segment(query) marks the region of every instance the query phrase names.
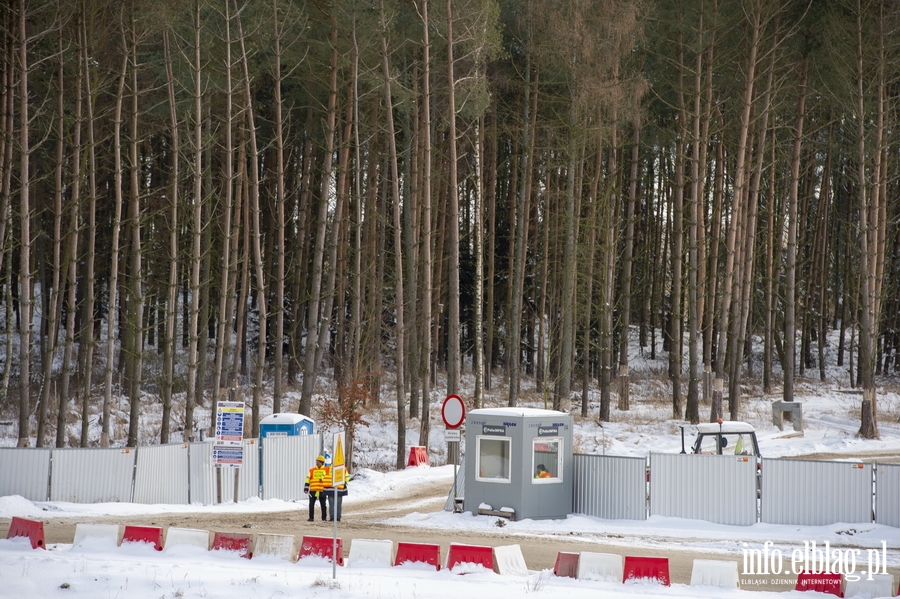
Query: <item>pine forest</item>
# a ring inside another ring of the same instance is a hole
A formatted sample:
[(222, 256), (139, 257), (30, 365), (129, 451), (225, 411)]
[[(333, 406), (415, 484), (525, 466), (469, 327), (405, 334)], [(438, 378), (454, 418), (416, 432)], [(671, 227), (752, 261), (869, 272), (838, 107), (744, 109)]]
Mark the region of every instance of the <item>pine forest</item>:
[[(900, 374), (900, 60), (900, 3), (892, 0), (367, 0), (10, 0), (0, 14), (0, 418), (9, 420), (21, 446), (102, 446), (197, 440), (210, 423), (195, 413), (230, 398), (246, 398), (252, 436), (264, 412), (312, 413), (328, 400), (350, 415), (368, 401), (396, 404), (398, 463), (402, 466), (410, 424), (427, 436), (438, 395), (461, 392), (461, 377), (474, 376), (469, 408), (480, 407), (488, 391), (515, 407), (526, 384), (555, 408), (609, 421), (611, 409), (630, 410), (629, 345), (636, 345), (665, 367), (673, 419), (689, 422), (741, 419), (742, 382), (753, 376), (765, 393), (791, 401), (797, 377), (824, 378), (827, 365), (844, 365), (861, 394), (859, 436), (878, 437), (878, 386)], [(162, 406), (158, 438), (139, 439), (142, 403)], [(111, 408), (127, 404), (123, 439), (111, 427)], [(335, 395), (327, 400), (317, 389), (327, 383)], [(589, 391), (600, 400), (589, 414)]]

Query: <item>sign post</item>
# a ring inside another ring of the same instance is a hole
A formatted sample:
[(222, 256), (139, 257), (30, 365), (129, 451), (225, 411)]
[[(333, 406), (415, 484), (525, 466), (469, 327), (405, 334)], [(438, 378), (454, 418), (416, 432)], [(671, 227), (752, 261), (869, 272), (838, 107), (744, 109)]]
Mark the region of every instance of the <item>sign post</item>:
[[(245, 405), (243, 401), (220, 401), (217, 406), (216, 423), (216, 438), (213, 450), (213, 463), (216, 468), (234, 468), (234, 502), (237, 503), (239, 496), (238, 486), (240, 469), (243, 461), (243, 428)], [(221, 504), (221, 488), (217, 488), (217, 501)]]
[(336, 580), (336, 563), (337, 541), (338, 518), (335, 512), (337, 512), (339, 499), (338, 492), (339, 481), (343, 484), (345, 476), (344, 432), (339, 432), (334, 434), (333, 445), (333, 455), (331, 467), (333, 500), (331, 507), (332, 511), (330, 515), (334, 523), (333, 530), (333, 541), (332, 560), (333, 568), (332, 577)]
[(459, 428), (464, 422), (465, 418), (465, 406), (463, 401), (458, 395), (452, 394), (446, 397), (443, 403), (441, 413), (442, 419), (446, 427), (445, 434), (445, 440), (450, 444), (454, 459), (453, 498), (453, 509), (454, 513), (458, 512), (457, 499), (457, 485), (459, 450), (459, 443), (461, 438), (461, 434)]

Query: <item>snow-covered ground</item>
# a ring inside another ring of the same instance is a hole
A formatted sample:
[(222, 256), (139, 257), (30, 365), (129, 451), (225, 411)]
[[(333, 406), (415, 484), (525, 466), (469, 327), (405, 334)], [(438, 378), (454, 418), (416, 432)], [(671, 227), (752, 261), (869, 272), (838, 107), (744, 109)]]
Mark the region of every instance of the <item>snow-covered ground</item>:
[[(115, 547), (114, 543), (90, 540), (82, 545), (51, 544), (48, 551), (32, 550), (26, 539), (0, 540), (0, 573), (5, 597), (32, 599), (51, 597), (82, 597), (144, 599), (204, 597), (425, 597), (432, 598), (485, 597), (566, 596), (573, 599), (602, 596), (615, 599), (629, 597), (790, 597), (792, 593), (737, 591), (675, 584), (667, 588), (645, 581), (624, 584), (554, 577), (551, 571), (529, 571), (528, 576), (503, 576), (478, 568), (436, 572), (422, 565), (390, 568), (369, 563), (352, 564), (339, 568), (333, 580), (331, 564), (320, 558), (305, 558), (296, 564), (269, 557), (255, 557), (250, 562), (230, 553), (208, 552), (192, 547), (175, 547), (159, 553), (146, 546)], [(583, 539), (614, 537), (636, 549), (701, 550), (737, 557), (746, 546), (762, 548), (768, 540), (787, 557), (807, 541), (830, 542), (832, 549), (862, 548), (857, 571), (865, 567), (866, 548), (887, 549), (888, 567), (900, 566), (900, 530), (877, 525), (783, 526), (760, 524), (747, 527), (722, 526), (699, 521), (653, 517), (646, 521), (611, 521), (572, 515), (565, 520), (509, 522), (502, 530), (503, 536), (549, 538), (577, 534)], [(79, 504), (26, 501), (20, 497), (0, 497), (0, 518), (12, 517), (68, 519), (74, 522), (96, 515), (122, 516), (163, 513), (255, 513), (298, 509), (292, 502), (255, 500), (212, 507), (122, 504)], [(354, 493), (346, 499), (348, 510), (357, 502), (405, 494), (422, 485), (450, 484), (452, 465), (382, 473), (362, 469), (354, 482)], [(494, 518), (444, 512), (416, 513), (384, 521), (384, 526), (399, 525), (421, 528), (424, 543), (430, 529), (478, 532), (488, 535), (498, 530)]]
[(245, 560), (233, 554), (188, 548), (158, 553), (151, 548), (139, 546), (118, 548), (91, 545), (81, 548), (57, 547), (47, 552), (31, 550), (27, 541), (0, 541), (0, 576), (5, 597), (26, 599), (75, 597), (144, 599), (197, 598), (252, 598), (307, 597), (352, 599), (363, 598), (431, 599), (547, 597), (629, 599), (636, 597), (667, 598), (746, 598), (767, 599), (792, 597), (810, 599), (808, 593), (768, 593), (675, 585), (665, 587), (646, 581), (623, 584), (556, 577), (549, 571), (531, 572), (526, 576), (500, 576), (480, 567), (469, 568), (465, 576), (446, 569), (436, 572), (430, 567), (411, 564), (392, 568), (363, 564), (338, 568), (337, 578), (332, 578), (332, 566), (321, 558), (305, 558), (295, 564), (273, 558)]

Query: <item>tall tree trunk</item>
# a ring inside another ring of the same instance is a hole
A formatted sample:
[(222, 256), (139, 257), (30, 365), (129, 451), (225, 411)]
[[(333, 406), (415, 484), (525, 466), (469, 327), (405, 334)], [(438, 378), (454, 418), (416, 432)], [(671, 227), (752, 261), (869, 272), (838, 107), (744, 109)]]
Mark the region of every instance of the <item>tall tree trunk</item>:
[[(114, 128), (114, 181), (115, 201), (110, 254), (110, 274), (108, 286), (107, 335), (105, 385), (102, 422), (101, 447), (110, 447), (110, 422), (117, 333), (118, 274), (120, 249), (119, 245), (123, 205), (122, 174), (122, 146), (121, 142), (122, 112), (124, 100), (124, 90), (128, 66), (128, 56), (124, 54), (120, 75), (115, 107)], [(123, 47), (126, 45), (124, 23), (121, 23)]]
[(525, 274), (526, 232), (527, 215), (529, 204), (528, 191), (529, 187), (527, 183), (531, 169), (530, 164), (534, 133), (532, 129), (533, 118), (531, 114), (532, 102), (531, 95), (538, 93), (532, 89), (530, 54), (526, 54), (522, 125), (521, 134), (521, 151), (518, 182), (518, 192), (515, 196), (514, 257), (512, 267), (511, 301), (509, 305), (509, 319), (510, 325), (507, 364), (510, 382), (509, 387), (508, 404), (511, 408), (517, 405), (521, 372), (521, 340), (523, 292)]
[[(409, 381), (409, 418), (418, 418), (421, 364), (420, 338), (415, 307), (415, 299), (419, 283), (419, 236), (421, 180), (419, 163), (420, 143), (419, 112), (414, 102), (414, 109), (404, 115), (404, 137), (407, 143), (405, 154), (403, 184), (407, 205), (403, 215), (403, 229), (406, 257), (405, 263), (406, 281), (404, 299), (409, 305), (404, 314), (409, 316), (406, 321), (406, 354), (407, 366), (406, 371)], [(413, 98), (419, 98), (418, 61), (412, 67)], [(355, 91), (354, 103), (356, 114), (355, 132), (358, 164), (360, 159), (358, 140), (358, 91)], [(356, 169), (358, 176), (361, 169)], [(357, 198), (362, 194), (357, 191)]]
[[(49, 309), (46, 340), (43, 353), (43, 367), (41, 391), (39, 400), (36, 447), (43, 447), (45, 438), (48, 414), (48, 407), (53, 379), (52, 375), (58, 335), (59, 312), (61, 291), (60, 286), (61, 272), (63, 201), (63, 167), (65, 143), (64, 123), (65, 119), (64, 84), (64, 70), (62, 30), (60, 28), (57, 32), (58, 63), (57, 116), (56, 114), (57, 131), (53, 222), (53, 269), (50, 289), (41, 294), (45, 296), (49, 292)], [(65, 426), (66, 407), (60, 395), (58, 424)], [(65, 433), (57, 430), (57, 442)], [(74, 152), (77, 156), (80, 150)]]
[(201, 259), (203, 171), (202, 123), (203, 119), (202, 108), (203, 101), (200, 38), (201, 25), (199, 0), (195, 0), (194, 7), (193, 38), (193, 62), (191, 66), (191, 72), (193, 80), (193, 161), (191, 211), (191, 222), (190, 281), (189, 280), (190, 296), (187, 371), (187, 388), (185, 404), (185, 418), (184, 431), (185, 439), (190, 442), (194, 441), (194, 409), (197, 403), (199, 350), (200, 283)]
[(140, 190), (140, 181), (139, 176), (141, 168), (138, 157), (138, 60), (135, 16), (132, 7), (131, 24), (131, 41), (130, 48), (132, 67), (132, 85), (130, 125), (131, 140), (129, 144), (130, 166), (130, 187), (129, 216), (131, 236), (131, 244), (129, 320), (128, 329), (131, 342), (129, 361), (131, 363), (129, 381), (130, 414), (129, 421), (128, 447), (137, 447), (139, 440), (141, 401), (140, 395), (142, 372), (143, 323), (144, 299), (142, 273), (142, 257)]
[(228, 325), (230, 317), (236, 277), (232, 271), (234, 264), (232, 257), (235, 248), (237, 227), (232, 228), (234, 199), (234, 153), (233, 130), (234, 125), (233, 106), (232, 60), (231, 51), (231, 21), (230, 0), (225, 0), (225, 87), (225, 134), (223, 187), (224, 205), (221, 218), (222, 222), (221, 290), (219, 298), (214, 365), (213, 387), (209, 436), (213, 436), (215, 432), (214, 420), (216, 416), (223, 386), (231, 384), (224, 380), (225, 361), (230, 347), (231, 331)]
[(307, 331), (303, 380), (299, 412), (303, 414), (310, 414), (312, 395), (316, 382), (318, 366), (317, 361), (319, 333), (323, 324), (319, 314), (322, 300), (322, 284), (328, 209), (333, 162), (334, 140), (336, 125), (337, 83), (337, 61), (338, 57), (337, 40), (338, 35), (336, 18), (332, 15), (331, 20), (332, 29), (330, 38), (332, 48), (330, 62), (329, 91), (325, 127), (325, 143), (321, 190), (317, 220), (317, 225), (312, 265), (312, 278), (307, 316)]
[(882, 222), (883, 213), (880, 196), (881, 158), (884, 121), (884, 48), (882, 26), (883, 19), (879, 19), (878, 76), (874, 158), (872, 191), (868, 194), (867, 161), (865, 142), (866, 129), (865, 125), (866, 117), (864, 98), (863, 33), (861, 0), (857, 0), (857, 89), (858, 157), (858, 187), (860, 196), (859, 213), (860, 267), (861, 279), (859, 315), (859, 358), (858, 371), (863, 394), (860, 422), (859, 437), (871, 439), (879, 438), (877, 418), (877, 390), (874, 379), (875, 355), (878, 335), (879, 301), (880, 283), (877, 279), (883, 260)]
[[(10, 10), (6, 11), (4, 22), (10, 31), (4, 38), (6, 45), (2, 50), (3, 58), (8, 66), (2, 76), (2, 93), (0, 97), (3, 113), (0, 123), (0, 181), (1, 188), (0, 193), (0, 255), (0, 264), (5, 264), (11, 253), (7, 247), (7, 232), (10, 227), (12, 188), (11, 190), (12, 173), (14, 169), (13, 160), (15, 113), (15, 105), (17, 98), (17, 92), (15, 79), (18, 47), (16, 43), (17, 36), (16, 13), (10, 3)], [(7, 378), (11, 371), (11, 360), (7, 360), (4, 366), (4, 377)], [(8, 388), (4, 387), (1, 391), (5, 400)], [(12, 308), (7, 304), (7, 311)], [(7, 328), (11, 325), (7, 320)], [(8, 334), (7, 341), (12, 338)]]
[[(609, 422), (610, 414), (614, 338), (613, 323), (613, 310), (615, 291), (615, 263), (617, 243), (617, 216), (618, 190), (616, 186), (618, 175), (617, 149), (618, 145), (618, 129), (614, 119), (610, 136), (610, 144), (607, 162), (605, 194), (606, 203), (601, 230), (605, 232), (603, 243), (602, 279), (600, 303), (600, 315), (599, 337), (600, 351), (600, 406), (598, 418), (602, 422)], [(619, 397), (618, 410), (630, 410), (630, 406), (622, 403), (623, 397)]]
[(585, 418), (588, 416), (590, 403), (589, 390), (591, 379), (591, 345), (593, 305), (593, 285), (597, 230), (597, 211), (599, 186), (603, 171), (602, 156), (602, 144), (598, 144), (593, 176), (591, 181), (587, 222), (587, 271), (585, 275), (584, 321), (582, 335), (582, 385), (581, 416)]
[(474, 401), (474, 407), (478, 409), (483, 407), (485, 370), (484, 357), (483, 294), (484, 296), (484, 237), (483, 204), (484, 190), (483, 177), (484, 119), (482, 115), (476, 125), (475, 172), (476, 181), (474, 226), (475, 276), (474, 305), (474, 376), (475, 380)]
[(459, 393), (459, 386), (461, 366), (460, 337), (459, 238), (459, 207), (458, 192), (456, 122), (454, 46), (452, 0), (447, 0), (446, 6), (447, 10), (448, 94), (449, 130), (448, 134), (449, 152), (449, 195), (448, 202), (449, 264), (448, 268), (449, 290), (447, 388), (449, 395)]
[[(688, 387), (686, 399), (685, 419), (696, 426), (700, 421), (699, 407), (700, 399), (700, 322), (701, 314), (699, 282), (701, 265), (699, 236), (701, 215), (703, 210), (702, 183), (700, 175), (701, 165), (701, 144), (705, 149), (705, 142), (702, 138), (701, 113), (702, 80), (703, 72), (703, 51), (697, 51), (695, 59), (692, 129), (690, 140), (692, 151), (689, 159), (691, 168), (690, 195), (688, 210), (688, 275), (687, 304), (689, 366), (688, 373)], [(703, 31), (703, 12), (701, 7), (699, 15), (700, 22), (698, 30)]]
[(84, 351), (83, 368), (81, 431), (80, 447), (88, 447), (90, 428), (89, 410), (92, 392), (93, 368), (95, 309), (94, 290), (95, 286), (96, 230), (97, 187), (96, 175), (97, 171), (93, 82), (89, 57), (87, 28), (85, 23), (86, 19), (83, 8), (80, 32), (82, 37), (82, 65), (85, 70), (84, 78), (86, 95), (88, 146), (88, 171), (89, 199), (87, 229), (87, 248), (85, 256), (85, 268), (86, 290), (82, 324), (83, 330), (81, 347)]
[(496, 232), (497, 221), (496, 214), (498, 154), (498, 126), (497, 101), (496, 94), (492, 94), (492, 110), (490, 130), (488, 139), (490, 146), (485, 151), (487, 170), (486, 200), (487, 204), (487, 244), (486, 253), (487, 271), (485, 279), (487, 283), (486, 314), (485, 365), (485, 389), (490, 390), (493, 385), (492, 375), (494, 360), (494, 354), (495, 312), (494, 308), (495, 294), (495, 264)]
[[(707, 270), (709, 274), (706, 290), (707, 303), (704, 315), (704, 365), (709, 379), (713, 374), (713, 347), (716, 336), (715, 325), (718, 317), (719, 303), (716, 291), (718, 286), (721, 238), (721, 228), (724, 198), (724, 144), (720, 139), (716, 144), (716, 156), (714, 176), (713, 204), (711, 213), (710, 252)], [(715, 379), (710, 382), (709, 402), (710, 406), (709, 422), (715, 422), (723, 416), (723, 379)], [(716, 345), (716, 357), (719, 353), (719, 349)]]
[(381, 51), (382, 67), (384, 83), (384, 96), (390, 168), (393, 229), (395, 307), (395, 387), (398, 422), (396, 465), (398, 469), (403, 468), (406, 449), (406, 398), (404, 368), (405, 352), (404, 287), (403, 283), (404, 273), (402, 247), (401, 206), (400, 185), (391, 86), (392, 79), (390, 67), (387, 35), (388, 25), (383, 0), (380, 0)]
[[(260, 411), (267, 342), (267, 305), (266, 280), (263, 271), (263, 259), (261, 243), (259, 188), (260, 184), (259, 165), (259, 154), (256, 135), (255, 112), (253, 105), (249, 64), (240, 12), (236, 11), (236, 16), (243, 74), (244, 98), (244, 106), (250, 151), (248, 158), (249, 164), (249, 207), (253, 222), (246, 224), (251, 226), (252, 248), (257, 288), (258, 332), (257, 348), (258, 352), (252, 397), (251, 420), (251, 438), (259, 438)], [(195, 218), (202, 220), (201, 209), (199, 205), (195, 207)], [(200, 244), (197, 239), (194, 244)]]
[[(244, 374), (242, 370), (244, 354), (246, 350), (246, 318), (249, 287), (250, 236), (249, 215), (249, 193), (247, 187), (247, 164), (245, 127), (241, 127), (241, 140), (238, 146), (238, 173), (235, 184), (238, 200), (235, 207), (235, 215), (232, 262), (235, 266), (235, 285), (237, 285), (237, 268), (240, 267), (240, 288), (238, 294), (235, 318), (236, 337), (233, 358), (231, 377), (236, 380), (239, 374)], [(239, 235), (241, 243), (240, 251), (238, 247), (238, 239)]]
[[(726, 250), (722, 289), (722, 300), (718, 310), (718, 341), (716, 345), (715, 372), (716, 379), (713, 385), (713, 410), (721, 409), (724, 386), (725, 362), (732, 305), (735, 274), (735, 260), (737, 235), (743, 219), (743, 205), (739, 200), (743, 195), (745, 184), (747, 145), (751, 123), (750, 115), (753, 103), (753, 93), (760, 34), (760, 14), (751, 14), (750, 18), (751, 38), (742, 101), (733, 195), (734, 201), (726, 237)], [(717, 417), (721, 417), (720, 411)]]
[(775, 303), (775, 282), (778, 270), (775, 262), (776, 244), (780, 238), (781, 224), (782, 220), (778, 218), (778, 226), (776, 230), (775, 185), (776, 168), (774, 168), (777, 144), (774, 135), (770, 148), (770, 162), (772, 166), (769, 172), (769, 183), (767, 195), (766, 251), (765, 300), (764, 336), (763, 347), (763, 393), (768, 394), (772, 392), (772, 361), (774, 349), (774, 336), (776, 301)]
[(77, 270), (79, 255), (80, 216), (81, 168), (81, 140), (83, 108), (82, 81), (81, 68), (76, 79), (76, 123), (73, 138), (72, 175), (72, 188), (70, 200), (68, 244), (66, 253), (68, 258), (67, 271), (67, 293), (66, 308), (67, 312), (65, 342), (64, 346), (62, 382), (60, 391), (57, 430), (57, 447), (65, 446), (67, 417), (69, 400), (71, 394), (71, 379), (76, 366), (75, 353), (75, 332), (77, 307)]
[(750, 182), (748, 195), (747, 222), (743, 242), (744, 248), (742, 252), (743, 262), (742, 270), (743, 279), (740, 283), (739, 301), (735, 321), (734, 350), (731, 356), (731, 370), (729, 384), (729, 415), (731, 420), (738, 420), (741, 403), (740, 390), (742, 375), (741, 367), (743, 350), (751, 307), (752, 284), (756, 249), (755, 243), (757, 235), (756, 228), (760, 182), (765, 163), (766, 136), (768, 129), (768, 122), (774, 79), (776, 52), (778, 41), (776, 36), (770, 56), (770, 64), (758, 124), (756, 148), (756, 162)]
[(30, 365), (32, 314), (31, 237), (30, 223), (31, 219), (30, 192), (30, 157), (29, 132), (28, 41), (26, 25), (26, 0), (18, 0), (19, 84), (20, 118), (20, 224), (19, 304), (20, 308), (19, 389), (18, 447), (27, 447), (30, 442)]
[(275, 68), (275, 79), (274, 83), (275, 93), (274, 103), (275, 117), (274, 127), (276, 151), (276, 258), (275, 293), (276, 327), (274, 341), (274, 366), (273, 413), (280, 413), (282, 400), (284, 327), (285, 267), (285, 211), (284, 202), (285, 188), (283, 124), (281, 83), (282, 85), (281, 62), (282, 56), (281, 43), (282, 31), (279, 27), (279, 20), (277, 0), (273, 0), (273, 33)]
[(422, 121), (421, 126), (423, 146), (422, 216), (421, 223), (423, 233), (421, 250), (423, 275), (422, 295), (420, 304), (421, 316), (422, 354), (421, 358), (422, 402), (419, 443), (427, 446), (430, 433), (430, 416), (431, 368), (433, 347), (432, 338), (433, 319), (432, 315), (433, 287), (431, 189), (432, 164), (432, 152), (430, 72), (430, 42), (428, 10), (428, 0), (416, 0), (420, 7), (420, 15), (422, 22), (423, 73), (422, 78)]
[[(575, 223), (576, 207), (576, 167), (580, 159), (579, 145), (576, 134), (576, 129), (579, 125), (573, 98), (569, 111), (569, 126), (567, 136), (567, 150), (566, 189), (563, 222), (565, 239), (563, 252), (562, 295), (560, 306), (562, 314), (560, 349), (560, 367), (553, 408), (568, 413), (571, 399), (571, 387), (574, 347), (574, 327), (576, 262), (575, 255), (576, 227)], [(613, 123), (617, 119), (614, 114)]]
[(619, 305), (621, 326), (619, 342), (618, 369), (618, 392), (619, 402), (625, 405), (630, 405), (629, 347), (630, 343), (631, 307), (634, 235), (635, 223), (635, 207), (637, 202), (639, 154), (641, 126), (640, 117), (635, 117), (633, 124), (633, 141), (631, 151), (630, 175), (628, 197), (625, 207), (625, 235), (621, 268)]
[(170, 208), (169, 225), (169, 272), (166, 307), (166, 325), (164, 343), (163, 383), (161, 390), (163, 408), (160, 432), (160, 443), (165, 444), (169, 442), (173, 390), (174, 386), (174, 374), (178, 279), (178, 217), (180, 158), (180, 142), (174, 78), (168, 28), (163, 31), (164, 52), (166, 68), (171, 134)]
[(786, 209), (787, 219), (787, 238), (785, 260), (784, 348), (783, 379), (783, 401), (794, 401), (794, 380), (796, 325), (795, 316), (795, 299), (797, 228), (798, 198), (801, 152), (805, 111), (807, 66), (807, 61), (805, 57), (800, 66), (801, 70), (798, 88), (798, 95), (791, 160), (791, 177)]

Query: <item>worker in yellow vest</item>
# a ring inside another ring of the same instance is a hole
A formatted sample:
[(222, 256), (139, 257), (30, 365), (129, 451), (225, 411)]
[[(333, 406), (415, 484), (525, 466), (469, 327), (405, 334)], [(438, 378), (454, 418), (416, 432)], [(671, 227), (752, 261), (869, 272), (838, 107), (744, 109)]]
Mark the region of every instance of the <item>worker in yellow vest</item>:
[(309, 496), (309, 516), (308, 521), (312, 523), (315, 519), (315, 506), (317, 499), (320, 505), (322, 518), (323, 521), (327, 520), (326, 495), (326, 489), (332, 486), (332, 481), (331, 466), (325, 467), (325, 456), (319, 455), (316, 459), (316, 466), (310, 469), (305, 481), (304, 490)]

